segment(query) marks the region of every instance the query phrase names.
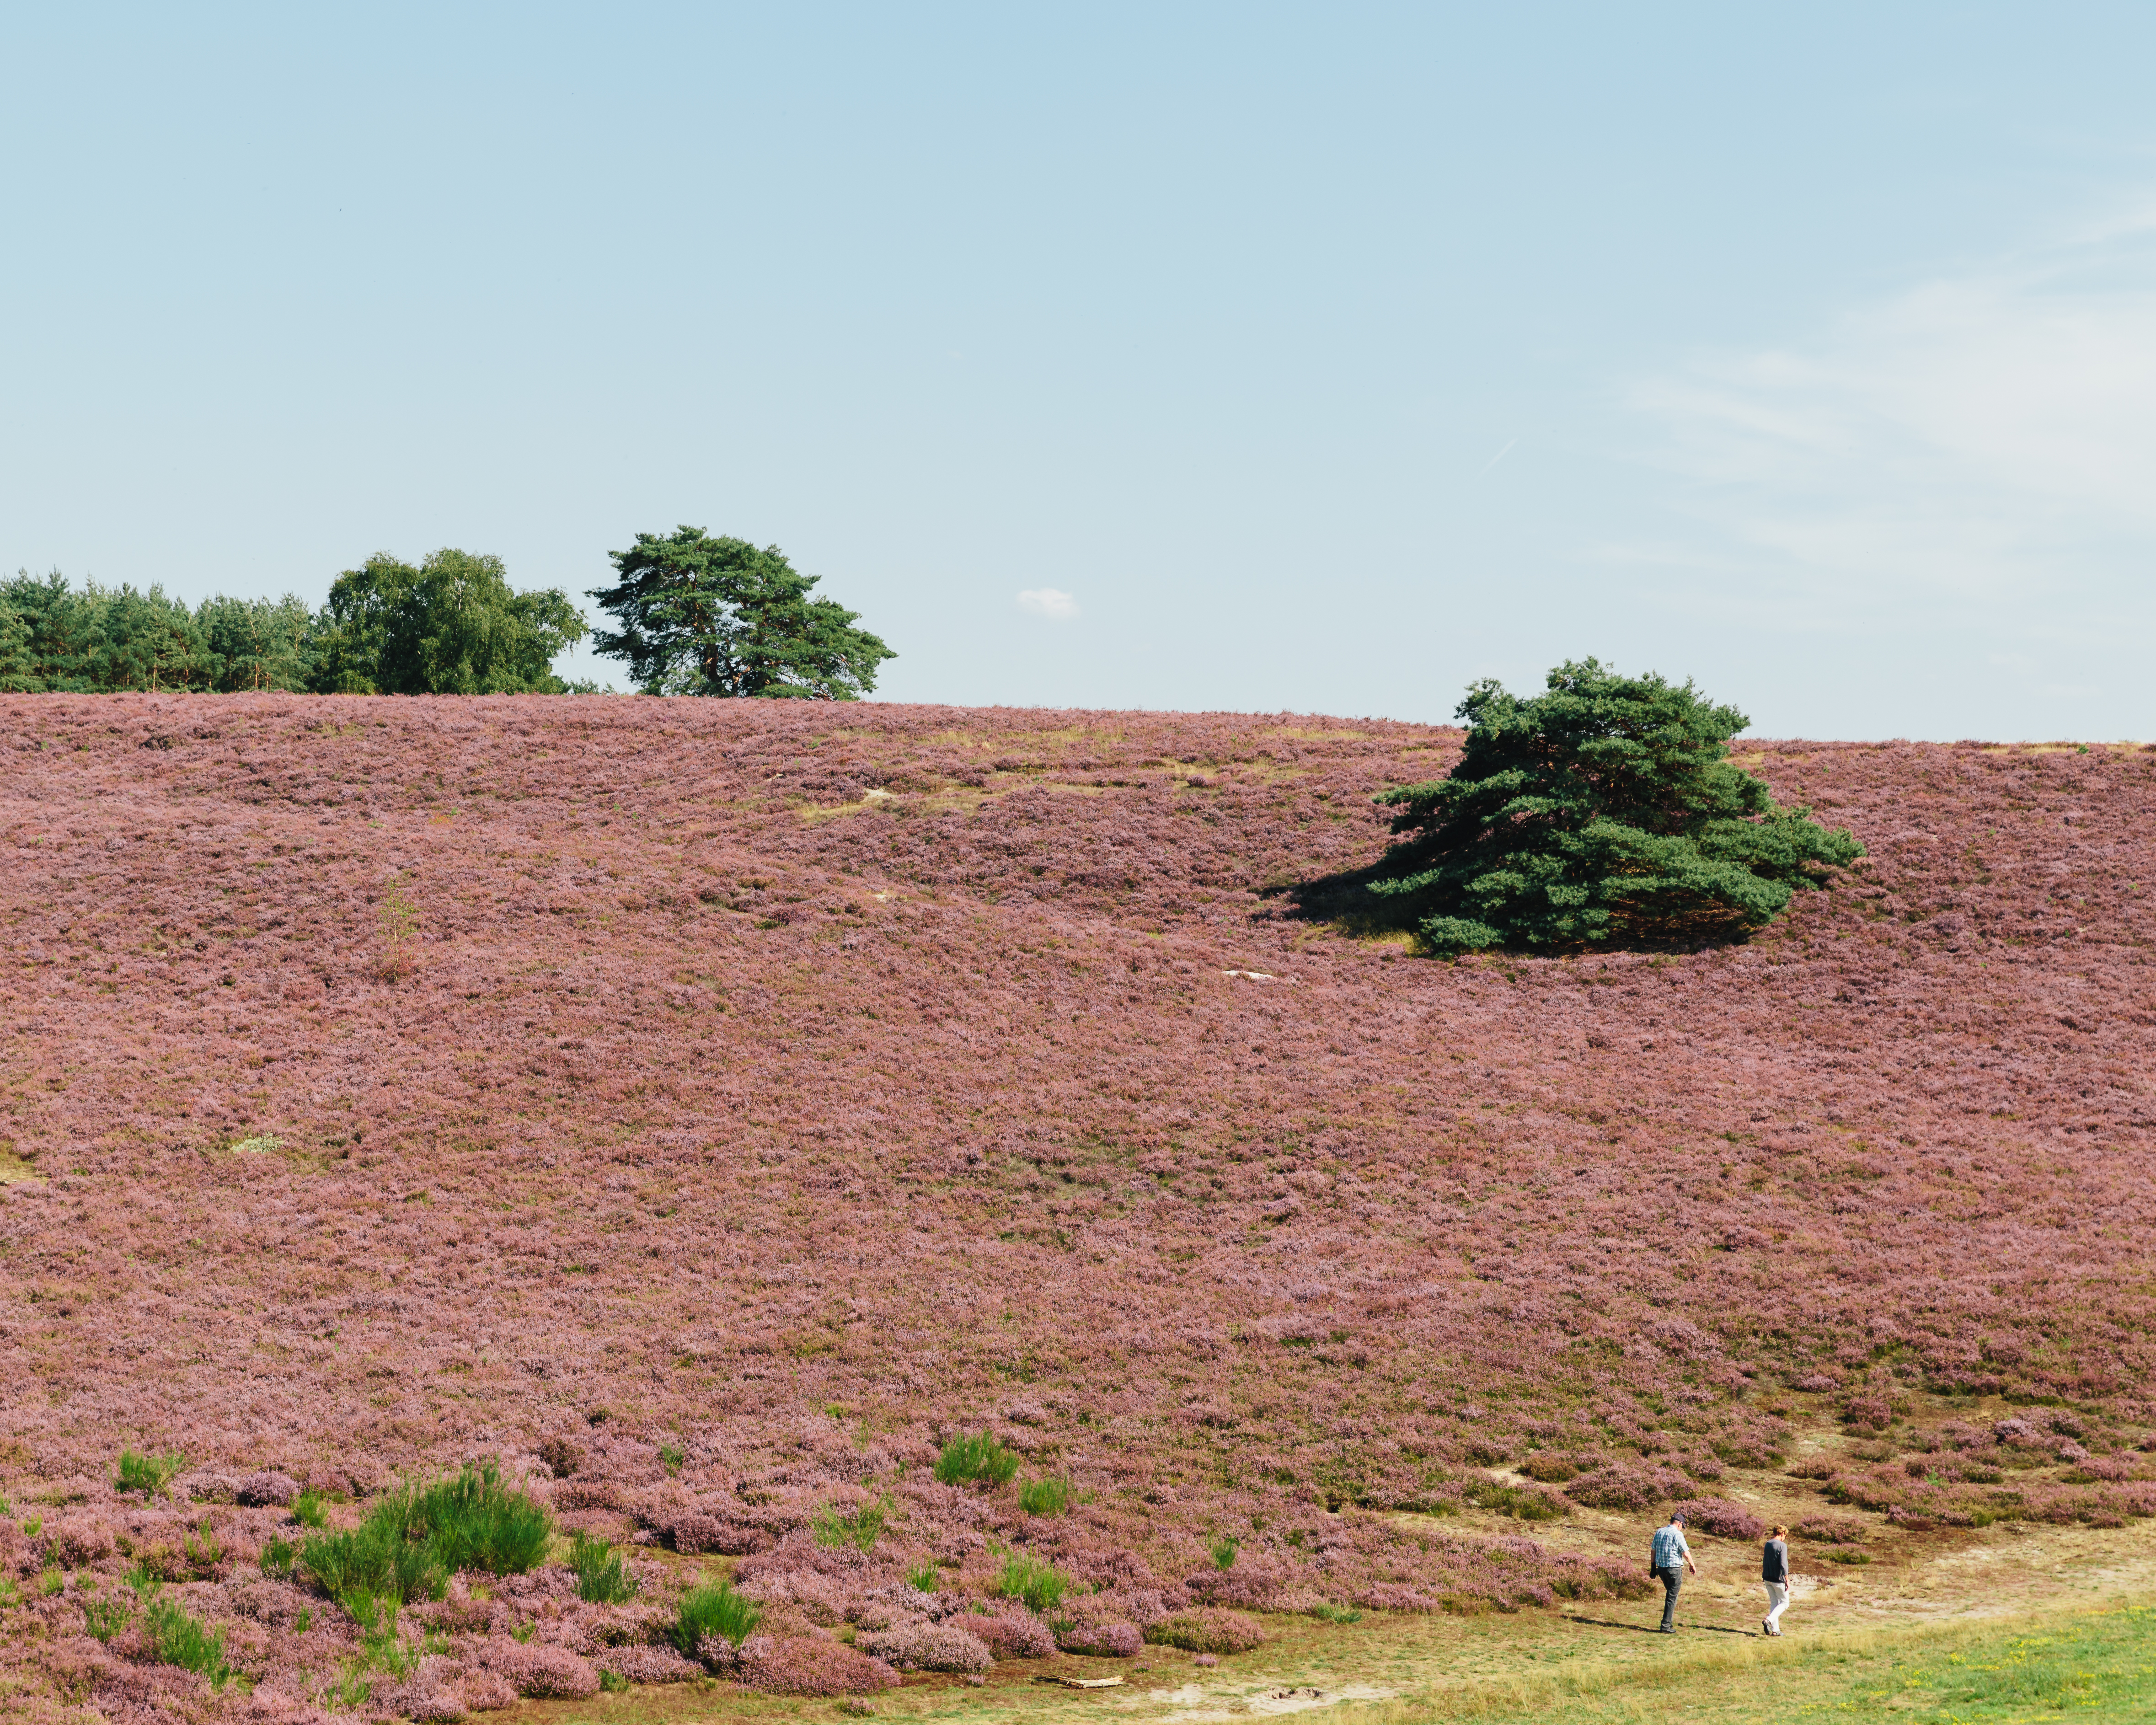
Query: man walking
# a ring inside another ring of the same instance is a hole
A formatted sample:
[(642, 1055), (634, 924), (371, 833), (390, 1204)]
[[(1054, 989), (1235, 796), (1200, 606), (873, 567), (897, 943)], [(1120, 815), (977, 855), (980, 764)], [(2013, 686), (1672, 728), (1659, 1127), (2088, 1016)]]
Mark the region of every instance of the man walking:
[(1763, 1548), (1762, 1573), (1769, 1609), (1763, 1622), (1763, 1632), (1768, 1636), (1780, 1635), (1779, 1620), (1789, 1603), (1789, 1562), (1786, 1527), (1777, 1524)]
[(1662, 1583), (1666, 1593), (1660, 1634), (1673, 1634), (1675, 1613), (1684, 1568), (1689, 1568), (1696, 1578), (1697, 1572), (1685, 1538), (1685, 1517), (1676, 1512), (1666, 1524), (1656, 1529), (1652, 1538), (1650, 1568), (1650, 1574)]

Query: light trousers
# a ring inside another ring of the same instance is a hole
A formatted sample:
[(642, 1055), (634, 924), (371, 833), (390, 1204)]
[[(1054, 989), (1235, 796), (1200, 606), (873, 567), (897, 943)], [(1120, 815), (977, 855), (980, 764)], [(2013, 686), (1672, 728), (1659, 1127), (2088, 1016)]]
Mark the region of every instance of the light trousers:
[(1770, 1607), (1765, 1620), (1770, 1632), (1779, 1633), (1779, 1619), (1790, 1601), (1787, 1583), (1767, 1581), (1764, 1584)]

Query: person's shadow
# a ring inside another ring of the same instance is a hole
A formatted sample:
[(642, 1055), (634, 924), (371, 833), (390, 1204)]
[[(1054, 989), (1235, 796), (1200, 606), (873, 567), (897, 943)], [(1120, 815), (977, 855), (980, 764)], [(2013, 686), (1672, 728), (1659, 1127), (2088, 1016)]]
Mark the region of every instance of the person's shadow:
[[(1575, 1614), (1565, 1614), (1565, 1620), (1578, 1624), (1654, 1635), (1661, 1633), (1658, 1626), (1622, 1623), (1607, 1620), (1599, 1620)], [(1750, 1638), (1758, 1638), (1759, 1632), (1735, 1627), (1695, 1623), (1678, 1625), (1681, 1630), (1727, 1634)]]

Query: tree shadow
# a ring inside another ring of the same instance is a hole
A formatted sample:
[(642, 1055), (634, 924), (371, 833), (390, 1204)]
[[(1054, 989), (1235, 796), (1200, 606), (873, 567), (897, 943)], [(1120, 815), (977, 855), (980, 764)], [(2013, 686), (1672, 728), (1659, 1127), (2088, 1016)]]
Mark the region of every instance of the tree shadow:
[(1365, 938), (1415, 934), (1423, 914), (1400, 896), (1374, 894), (1370, 883), (1383, 877), (1383, 864), (1286, 883), (1269, 884), (1259, 891), (1260, 898), (1286, 901), (1284, 916), (1290, 921), (1327, 924), (1352, 937)]

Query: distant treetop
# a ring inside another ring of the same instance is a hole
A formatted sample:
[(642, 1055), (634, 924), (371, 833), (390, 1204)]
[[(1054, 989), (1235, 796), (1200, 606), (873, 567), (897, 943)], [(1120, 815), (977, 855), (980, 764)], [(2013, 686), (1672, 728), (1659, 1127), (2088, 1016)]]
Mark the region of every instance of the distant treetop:
[(1727, 941), (1767, 924), (1801, 891), (1863, 853), (1850, 832), (1821, 827), (1805, 809), (1776, 805), (1766, 783), (1727, 761), (1727, 740), (1749, 724), (1744, 715), (1654, 675), (1625, 678), (1592, 658), (1551, 670), (1545, 695), (1517, 698), (1492, 679), (1474, 684), (1456, 711), (1468, 724), (1462, 757), (1446, 779), (1393, 789), (1376, 800), (1397, 810), (1391, 829), (1399, 837), (1368, 880), (1368, 891), (1409, 914), (1430, 950), (1446, 955), (1496, 947), (1536, 949)]
[(777, 546), (765, 547), (685, 526), (669, 536), (639, 532), (631, 549), (608, 553), (621, 579), (590, 594), (621, 622), (619, 630), (595, 633), (594, 650), (626, 660), (632, 682), (649, 694), (852, 700), (873, 690), (879, 664), (896, 655), (876, 635), (853, 627), (859, 614), (829, 599), (809, 597), (819, 578), (796, 572)]

